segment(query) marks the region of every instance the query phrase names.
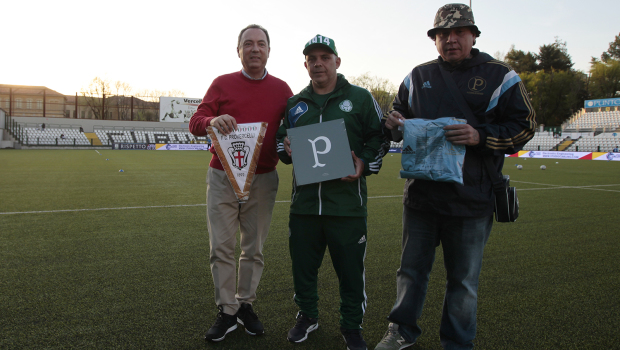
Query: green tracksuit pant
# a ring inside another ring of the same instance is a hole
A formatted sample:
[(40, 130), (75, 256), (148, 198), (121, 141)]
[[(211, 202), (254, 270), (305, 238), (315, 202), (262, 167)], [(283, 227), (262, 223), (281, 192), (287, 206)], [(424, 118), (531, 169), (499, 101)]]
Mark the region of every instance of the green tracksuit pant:
[(340, 302), (340, 326), (346, 329), (360, 329), (366, 307), (365, 278), (364, 260), (366, 253), (366, 247), (367, 225), (365, 217), (354, 217), (315, 215), (304, 215), (290, 214), (289, 229), (289, 247), (292, 263), (295, 295), (294, 299), (301, 311), (309, 317), (318, 318), (318, 294), (317, 287), (318, 271), (323, 259), (326, 247), (328, 247), (333, 265), (339, 280)]

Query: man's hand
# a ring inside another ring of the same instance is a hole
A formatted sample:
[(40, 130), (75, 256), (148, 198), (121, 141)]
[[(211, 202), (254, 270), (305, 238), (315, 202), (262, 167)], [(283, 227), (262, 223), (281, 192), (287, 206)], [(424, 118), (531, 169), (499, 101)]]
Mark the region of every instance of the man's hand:
[(287, 153), (290, 158), (291, 156), (292, 151), (290, 145), (291, 143), (287, 136), (285, 137), (283, 141), (284, 148)]
[(479, 132), (469, 124), (454, 124), (443, 127), (445, 131), (446, 140), (456, 145), (474, 146), (480, 144), (480, 139)]
[(388, 116), (385, 123), (386, 128), (390, 130), (398, 129), (399, 126), (403, 126), (404, 124), (403, 120), (405, 119), (400, 113), (396, 111), (392, 111)]
[(215, 128), (224, 135), (227, 135), (233, 131), (237, 130), (237, 124), (235, 118), (227, 114), (213, 118), (209, 125)]
[(362, 175), (364, 168), (364, 162), (359, 158), (355, 155), (354, 151), (351, 151), (355, 169), (356, 173), (352, 175), (350, 175), (346, 177), (341, 178), (342, 181), (350, 182), (355, 181), (362, 176)]

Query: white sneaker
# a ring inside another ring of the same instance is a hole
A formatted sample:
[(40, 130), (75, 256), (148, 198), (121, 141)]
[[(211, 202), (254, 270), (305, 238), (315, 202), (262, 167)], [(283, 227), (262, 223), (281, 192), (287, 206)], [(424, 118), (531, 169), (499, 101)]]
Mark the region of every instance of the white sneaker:
[(390, 323), (387, 331), (385, 335), (379, 344), (378, 343), (374, 350), (401, 350), (409, 347), (415, 344), (413, 343), (409, 343), (402, 337), (398, 331), (398, 324)]

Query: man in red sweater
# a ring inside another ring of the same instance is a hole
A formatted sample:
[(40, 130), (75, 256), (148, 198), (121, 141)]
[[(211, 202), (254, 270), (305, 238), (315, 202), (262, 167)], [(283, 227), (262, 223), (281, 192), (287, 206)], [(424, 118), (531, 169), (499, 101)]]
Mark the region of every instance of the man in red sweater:
[[(270, 50), (268, 31), (258, 25), (249, 25), (239, 33), (237, 51), (243, 67), (242, 71), (220, 76), (214, 80), (189, 124), (190, 132), (197, 136), (207, 135), (206, 127), (212, 126), (225, 135), (237, 129), (237, 123), (267, 122), (268, 124), (248, 201), (239, 203), (214, 148), (210, 150), (212, 154), (207, 176), (207, 221), (210, 244), (210, 264), (214, 284), (215, 300), (219, 310), (215, 323), (207, 332), (205, 339), (209, 341), (223, 341), (226, 334), (236, 329), (238, 322), (244, 325), (246, 332), (251, 335), (260, 335), (264, 333), (263, 326), (251, 306), (256, 297), (256, 290), (262, 274), (264, 264), (262, 250), (267, 237), (278, 186), (278, 175), (276, 169), (278, 158), (276, 151), (275, 135), (283, 116), (287, 101), (293, 94), (288, 85), (283, 81), (268, 74), (265, 68)], [(239, 227), (241, 233), (238, 284), (236, 289), (236, 273), (235, 260), (236, 232)]]

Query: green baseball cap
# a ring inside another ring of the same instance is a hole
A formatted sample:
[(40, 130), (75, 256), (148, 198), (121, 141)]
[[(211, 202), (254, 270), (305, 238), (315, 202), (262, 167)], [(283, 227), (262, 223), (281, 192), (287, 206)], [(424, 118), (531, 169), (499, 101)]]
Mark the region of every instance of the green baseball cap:
[(318, 34), (307, 42), (303, 51), (303, 55), (307, 55), (308, 51), (312, 49), (317, 47), (321, 47), (326, 48), (337, 56), (338, 56), (334, 40), (330, 38)]
[(476, 36), (480, 36), (480, 32), (478, 28), (475, 24), (473, 12), (471, 8), (464, 4), (446, 4), (437, 11), (434, 21), (434, 28), (428, 30), (427, 35), (432, 38), (434, 38), (436, 29), (447, 29), (461, 27), (470, 27)]

